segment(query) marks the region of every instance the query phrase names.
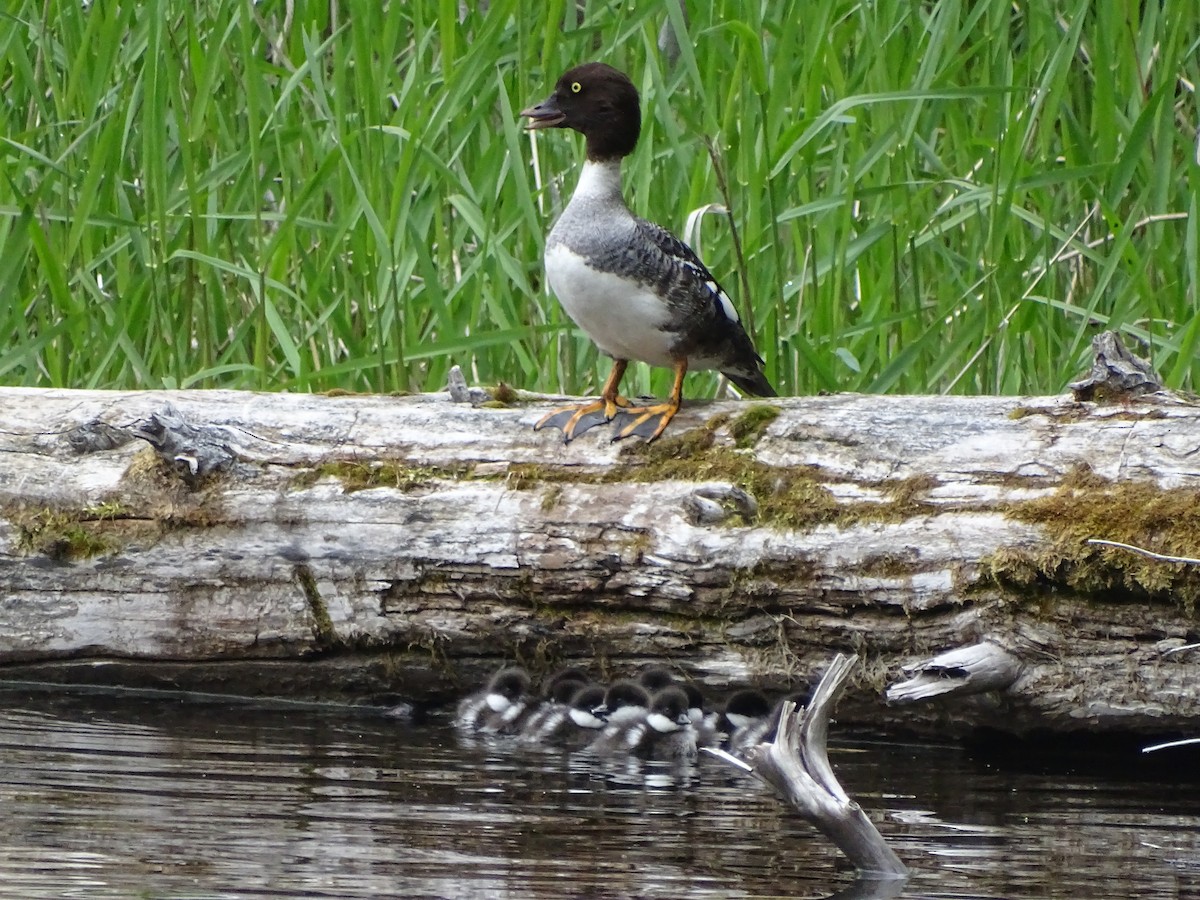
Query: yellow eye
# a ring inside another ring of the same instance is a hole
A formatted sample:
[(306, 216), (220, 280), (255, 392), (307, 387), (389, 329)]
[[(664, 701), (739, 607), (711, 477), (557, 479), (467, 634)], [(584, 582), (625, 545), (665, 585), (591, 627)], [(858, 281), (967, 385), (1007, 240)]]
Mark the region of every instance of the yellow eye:
[(573, 93), (578, 93), (583, 89), (580, 83), (576, 81), (571, 84), (571, 89)]

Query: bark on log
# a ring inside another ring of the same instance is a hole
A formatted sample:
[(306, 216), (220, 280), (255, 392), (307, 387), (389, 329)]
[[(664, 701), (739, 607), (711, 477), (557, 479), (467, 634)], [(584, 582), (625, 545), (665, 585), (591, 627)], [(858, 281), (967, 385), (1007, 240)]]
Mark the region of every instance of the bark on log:
[[(1156, 733), (1195, 728), (1200, 712), (1200, 653), (1164, 653), (1200, 639), (1194, 611), (1200, 572), (1085, 543), (1090, 538), (1123, 541), (1163, 553), (1195, 557), (1200, 549), (1200, 408), (1163, 394), (1106, 407), (1069, 398), (840, 396), (689, 404), (655, 445), (611, 444), (599, 428), (567, 446), (529, 427), (552, 403), (524, 397), (514, 408), (451, 403), (447, 394), (400, 397), (187, 392), (90, 392), (0, 388), (0, 677), (97, 680), (281, 693), (444, 700), (479, 682), (505, 658), (539, 667), (580, 660), (606, 672), (651, 660), (671, 662), (707, 685), (787, 688), (807, 678), (834, 650), (857, 654), (865, 663), (840, 708), (840, 722), (959, 733), (982, 724), (1012, 732), (1099, 727)], [(1021, 675), (1005, 691), (910, 706), (887, 706), (881, 692), (906, 663), (984, 640), (1020, 660)]]

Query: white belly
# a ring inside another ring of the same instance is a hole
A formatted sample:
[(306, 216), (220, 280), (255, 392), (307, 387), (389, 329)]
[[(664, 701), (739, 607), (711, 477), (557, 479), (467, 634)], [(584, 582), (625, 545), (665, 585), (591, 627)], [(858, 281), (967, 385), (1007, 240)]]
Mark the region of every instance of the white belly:
[(672, 335), (662, 330), (669, 320), (667, 308), (653, 292), (615, 274), (599, 271), (588, 266), (583, 258), (562, 244), (556, 244), (546, 251), (545, 266), (549, 284), (568, 315), (603, 351), (616, 358), (641, 361), (658, 366), (670, 367), (673, 361), (669, 351)]

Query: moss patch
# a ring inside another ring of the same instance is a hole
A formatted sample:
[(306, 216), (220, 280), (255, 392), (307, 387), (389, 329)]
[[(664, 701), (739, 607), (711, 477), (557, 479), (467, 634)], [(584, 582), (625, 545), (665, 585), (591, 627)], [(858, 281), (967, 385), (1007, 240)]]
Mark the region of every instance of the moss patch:
[(292, 487), (308, 487), (324, 477), (336, 478), (347, 493), (378, 487), (391, 487), (405, 492), (426, 486), (436, 480), (461, 478), (469, 472), (467, 467), (450, 468), (412, 465), (399, 461), (362, 462), (353, 460), (336, 460), (323, 463), (295, 478), (292, 483)]
[[(550, 511), (561, 501), (563, 484), (655, 483), (660, 481), (727, 482), (751, 494), (759, 506), (755, 524), (802, 530), (825, 524), (843, 526), (871, 522), (898, 522), (933, 509), (923, 498), (939, 482), (928, 476), (872, 483), (885, 497), (879, 501), (840, 502), (824, 483), (826, 479), (814, 468), (772, 466), (762, 462), (746, 449), (717, 439), (723, 428), (738, 444), (754, 443), (780, 412), (775, 406), (757, 405), (733, 420), (724, 415), (715, 417), (703, 426), (670, 435), (651, 443), (633, 442), (624, 445), (615, 466), (591, 468), (550, 463), (512, 463), (501, 472), (474, 473), (471, 467), (444, 468), (412, 465), (398, 460), (368, 463), (351, 460), (330, 461), (301, 474), (292, 483), (303, 488), (326, 476), (338, 479), (347, 492), (376, 487), (389, 487), (405, 491), (427, 487), (439, 481), (468, 479), (501, 480), (512, 490), (545, 489), (542, 511)], [(725, 525), (746, 525), (743, 515), (731, 516)]]
[(314, 574), (309, 566), (301, 564), (295, 567), (295, 575), (305, 597), (312, 619), (312, 629), (317, 645), (324, 649), (334, 646), (338, 640), (332, 621), (325, 603), (319, 591)]
[[(617, 467), (591, 470), (541, 464), (515, 464), (509, 467), (505, 477), (510, 488), (521, 490), (560, 484), (654, 483), (659, 481), (728, 482), (752, 494), (760, 509), (755, 524), (802, 530), (825, 524), (844, 526), (869, 522), (898, 522), (932, 509), (922, 498), (938, 481), (926, 476), (874, 484), (887, 498), (878, 502), (841, 502), (829, 491), (819, 471), (810, 468), (770, 466), (760, 461), (749, 452), (717, 442), (715, 430), (704, 426), (652, 442), (631, 444), (622, 449)], [(732, 516), (727, 525), (746, 524), (740, 516)], [(560, 494), (552, 490), (547, 496), (557, 503)], [(771, 420), (764, 416), (756, 420), (764, 427)]]
[(695, 430), (673, 439), (630, 447), (623, 455), (631, 463), (619, 480), (638, 481), (680, 480), (697, 481), (727, 481), (750, 493), (759, 504), (758, 524), (801, 530), (828, 524), (844, 527), (860, 523), (902, 521), (928, 509), (922, 498), (938, 481), (926, 476), (879, 484), (888, 499), (881, 502), (840, 502), (825, 485), (824, 479), (816, 469), (769, 466), (744, 451), (716, 444), (713, 432)]
[(778, 407), (764, 404), (755, 404), (736, 417), (729, 425), (729, 433), (733, 438), (737, 447), (742, 448), (752, 447), (756, 444), (769, 424), (779, 416), (782, 410)]
[(1084, 593), (1179, 601), (1191, 615), (1200, 596), (1200, 567), (1152, 560), (1126, 551), (1085, 543), (1090, 538), (1119, 541), (1165, 555), (1193, 557), (1200, 555), (1200, 490), (1173, 488), (1166, 491), (1152, 482), (1110, 482), (1083, 466), (1074, 471), (1051, 496), (1006, 505), (1004, 512), (1015, 519), (1043, 526), (1050, 537), (1049, 544), (1033, 552), (1008, 548), (996, 552), (988, 561), (991, 577), (997, 584), (1019, 589), (1058, 586)]
[(70, 561), (108, 555), (117, 551), (124, 545), (119, 531), (110, 525), (113, 521), (126, 515), (125, 510), (114, 501), (74, 511), (45, 509), (35, 512), (18, 512), (10, 518), (17, 531), (16, 550), (27, 555), (42, 555), (62, 561)]
[(494, 388), (487, 391), (491, 397), (493, 402), (502, 406), (510, 406), (517, 403), (520, 398), (519, 392), (511, 386), (504, 382), (499, 382)]

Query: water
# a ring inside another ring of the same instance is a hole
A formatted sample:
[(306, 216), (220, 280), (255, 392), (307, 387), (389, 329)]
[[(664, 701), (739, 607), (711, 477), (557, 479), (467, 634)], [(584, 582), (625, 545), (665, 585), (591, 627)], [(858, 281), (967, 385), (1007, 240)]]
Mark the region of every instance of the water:
[[(167, 698), (119, 699), (0, 688), (0, 896), (25, 898), (422, 897), (473, 898), (648, 897), (652, 898), (827, 897), (853, 887), (853, 876), (832, 846), (755, 782), (706, 757), (691, 773), (653, 767), (603, 772), (563, 752), (530, 752), (502, 740), (465, 740), (439, 719), (416, 726), (330, 707), (259, 708)], [(978, 761), (955, 747), (843, 740), (830, 751), (843, 783), (868, 811), (914, 874), (897, 896), (960, 898), (1200, 898), (1200, 756), (1194, 749), (1147, 766), (1025, 765)]]

